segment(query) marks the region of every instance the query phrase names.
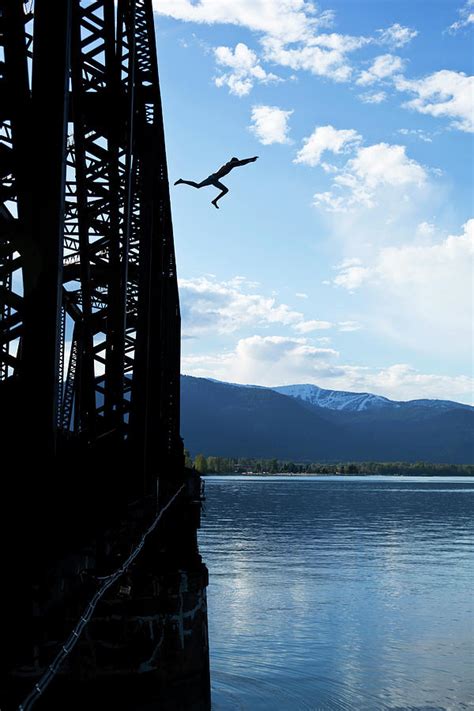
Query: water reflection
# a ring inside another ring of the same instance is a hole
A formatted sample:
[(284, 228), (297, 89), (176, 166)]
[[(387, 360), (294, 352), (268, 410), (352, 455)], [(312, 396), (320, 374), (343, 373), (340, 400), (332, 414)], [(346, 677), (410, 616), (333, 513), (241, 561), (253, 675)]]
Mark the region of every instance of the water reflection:
[(468, 709), (474, 694), (472, 679), (472, 584), (474, 565), (472, 528), (474, 481), (333, 479), (239, 480), (207, 478), (206, 515), (200, 535), (201, 550), (210, 570), (209, 611), (215, 709), (365, 709)]

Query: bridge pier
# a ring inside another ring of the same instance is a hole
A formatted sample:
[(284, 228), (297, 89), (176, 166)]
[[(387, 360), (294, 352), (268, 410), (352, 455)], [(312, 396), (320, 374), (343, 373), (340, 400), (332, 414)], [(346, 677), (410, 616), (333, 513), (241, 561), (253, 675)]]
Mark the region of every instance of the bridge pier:
[[(200, 480), (195, 471), (186, 470), (185, 486), (148, 537), (140, 554), (98, 602), (91, 617), (72, 650), (64, 659), (57, 674), (35, 699), (34, 709), (79, 711), (102, 706), (119, 711), (206, 711), (210, 710), (210, 689), (206, 591), (209, 574), (197, 550), (196, 535), (200, 511)], [(17, 709), (38, 683), (42, 687), (48, 669), (80, 620), (105, 577), (111, 575), (128, 558), (131, 548), (139, 543), (145, 530), (157, 517), (152, 497), (127, 506), (127, 516), (110, 521), (109, 526), (90, 538), (87, 545), (81, 545), (74, 527), (81, 510), (70, 510), (72, 528), (63, 527), (61, 545), (50, 535), (42, 539), (49, 550), (34, 548), (30, 553), (37, 563), (25, 556), (22, 562), (28, 567), (19, 573), (7, 602), (9, 611), (8, 632), (3, 637), (16, 661), (2, 680), (2, 709)]]

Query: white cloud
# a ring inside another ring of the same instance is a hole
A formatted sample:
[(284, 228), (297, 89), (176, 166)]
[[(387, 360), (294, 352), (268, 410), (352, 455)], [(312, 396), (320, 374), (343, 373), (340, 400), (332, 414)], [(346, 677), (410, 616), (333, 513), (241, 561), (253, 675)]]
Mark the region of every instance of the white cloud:
[(375, 188), (382, 184), (394, 186), (403, 185), (421, 185), (426, 179), (426, 170), (414, 160), (407, 157), (405, 146), (380, 143), (371, 146), (360, 148), (355, 158), (350, 161), (348, 167), (351, 173), (355, 174), (368, 188)]
[(399, 73), (403, 68), (403, 60), (397, 56), (389, 54), (384, 54), (375, 58), (368, 70), (362, 71), (357, 80), (356, 84), (364, 86), (369, 85), (387, 78), (392, 77), (395, 73)]
[(465, 27), (469, 27), (474, 25), (474, 0), (469, 0), (458, 10), (459, 20), (455, 21), (447, 30), (451, 33), (455, 33), (461, 29)]
[(288, 121), (293, 112), (292, 110), (286, 111), (274, 106), (259, 105), (252, 107), (251, 119), (253, 123), (250, 129), (261, 143), (265, 145), (276, 143), (284, 144), (291, 142), (288, 136), (289, 128)]
[(353, 321), (344, 321), (338, 323), (339, 329), (339, 331), (344, 332), (352, 332), (360, 330), (362, 327), (359, 322)]
[(423, 373), (408, 364), (396, 364), (378, 369), (353, 366), (341, 366), (341, 376), (332, 379), (332, 387), (352, 391), (367, 391), (397, 400), (405, 400), (425, 398), (432, 399), (447, 399), (471, 404), (474, 381), (471, 377), (463, 375), (454, 376), (441, 374)]
[(282, 37), (288, 42), (302, 41), (304, 38), (311, 37), (318, 28), (328, 25), (332, 19), (332, 12), (319, 13), (313, 3), (305, 0), (249, 0), (171, 0), (154, 0), (153, 4), (155, 12), (181, 20), (209, 24), (219, 23), (224, 24), (231, 24), (276, 37)]
[(431, 134), (421, 129), (412, 129), (402, 128), (397, 131), (402, 135), (407, 136), (411, 136), (415, 137), (424, 142), (431, 143), (433, 134)]
[(374, 92), (370, 93), (360, 94), (358, 98), (365, 103), (370, 104), (379, 104), (383, 102), (387, 99), (387, 94), (383, 90), (378, 92)]
[(214, 79), (215, 83), (217, 87), (228, 86), (230, 93), (240, 97), (248, 94), (251, 90), (256, 82), (265, 84), (282, 80), (274, 74), (266, 72), (260, 64), (256, 53), (243, 43), (238, 43), (234, 49), (224, 46), (217, 47), (214, 52), (218, 66), (230, 69)]
[(289, 354), (299, 357), (301, 356), (308, 360), (317, 362), (326, 361), (338, 357), (338, 352), (332, 349), (321, 348), (317, 348), (309, 344), (307, 339), (276, 336), (268, 336), (264, 337), (255, 335), (248, 338), (242, 339), (238, 342), (237, 349), (237, 353), (245, 357), (249, 357), (260, 361), (277, 360)]
[(427, 181), (427, 172), (421, 165), (406, 155), (405, 146), (380, 143), (366, 147), (359, 147), (354, 158), (348, 161), (340, 174), (336, 175), (333, 182), (333, 190), (314, 194), (314, 204), (334, 212), (345, 212), (359, 206), (371, 208), (377, 204), (377, 191), (388, 187), (397, 189), (410, 186), (420, 187)]
[(423, 114), (427, 114), (437, 117), (447, 117), (453, 119), (451, 126), (467, 132), (473, 132), (474, 128), (472, 99), (474, 88), (474, 77), (467, 76), (463, 73), (449, 70), (441, 70), (419, 80), (409, 80), (403, 77), (395, 77), (395, 86), (399, 91), (412, 93), (418, 96), (403, 105)]
[[(440, 291), (439, 285), (442, 285), (443, 299), (449, 299), (447, 284), (455, 280), (459, 283), (464, 282), (464, 290), (467, 297), (467, 287), (471, 280), (471, 261), (474, 254), (474, 219), (470, 219), (463, 227), (463, 233), (459, 235), (451, 235), (440, 242), (427, 244), (407, 244), (395, 247), (386, 247), (378, 253), (374, 262), (371, 266), (362, 267), (362, 261), (356, 257), (346, 260), (337, 267), (340, 273), (336, 280), (353, 270), (360, 275), (355, 286), (353, 281), (349, 287), (350, 278), (344, 283), (338, 280), (336, 283), (347, 288), (356, 288), (368, 281), (383, 284), (387, 287), (393, 286), (405, 288), (409, 286), (413, 288), (420, 287), (424, 289), (427, 284), (436, 291)], [(417, 233), (423, 237), (432, 237), (435, 233), (435, 225), (423, 221), (417, 228)], [(458, 289), (453, 290), (458, 294)]]
[(336, 350), (324, 347), (317, 347), (309, 343), (307, 339), (276, 336), (263, 336), (255, 335), (239, 340), (234, 351), (230, 353), (183, 357), (183, 370), (187, 373), (204, 377), (212, 377), (238, 383), (254, 383), (262, 385), (273, 385), (285, 382), (294, 382), (322, 377), (326, 374), (333, 372), (333, 365), (339, 355)]
[(252, 336), (238, 341), (236, 348), (231, 352), (188, 356), (183, 358), (183, 370), (190, 375), (215, 378), (236, 383), (272, 386), (302, 382), (311, 383), (330, 389), (375, 393), (397, 400), (404, 400), (420, 398), (434, 398), (449, 399), (468, 403), (472, 402), (473, 378), (463, 375), (454, 376), (421, 372), (408, 364), (398, 363), (383, 367), (375, 368), (339, 363), (340, 357), (336, 349), (318, 348), (308, 343), (306, 339), (295, 339), (273, 336)]
[[(440, 303), (450, 304), (453, 318), (457, 319), (455, 311), (464, 310), (465, 316), (469, 308), (470, 295), (469, 288), (472, 283), (472, 259), (474, 255), (474, 219), (470, 219), (463, 227), (463, 233), (459, 235), (450, 235), (443, 241), (427, 245), (408, 245), (383, 249), (378, 258), (376, 268), (378, 278), (397, 289), (406, 288), (417, 292), (420, 298), (419, 302), (429, 306), (428, 302), (431, 298)], [(460, 307), (464, 302), (464, 309)]]
[(298, 292), (294, 294), (296, 295), (295, 296), (302, 299), (309, 299), (308, 294), (302, 292)]
[(297, 46), (290, 46), (287, 38), (280, 38), (269, 36), (263, 38), (262, 43), (265, 58), (270, 61), (293, 70), (304, 70), (318, 76), (328, 77), (337, 82), (344, 82), (350, 80), (352, 69), (347, 60), (347, 55), (369, 43), (369, 39), (362, 37), (355, 37), (336, 34), (324, 34), (306, 38)]
[(351, 205), (353, 205), (348, 198), (336, 195), (329, 191), (317, 193), (313, 196), (313, 203), (315, 207), (320, 207), (329, 212), (347, 212)]
[(312, 332), (316, 330), (324, 330), (332, 328), (332, 323), (327, 321), (311, 320), (298, 322), (293, 326), (294, 330), (300, 333), (307, 333)]
[(336, 173), (340, 170), (339, 169), (338, 167), (332, 164), (322, 161), (320, 164), (322, 169), (327, 173)]
[(303, 314), (293, 310), (285, 304), (278, 304), (275, 298), (249, 292), (254, 286), (242, 277), (222, 282), (206, 277), (191, 279), (181, 279), (179, 283), (183, 329), (186, 335), (197, 335), (212, 331), (220, 333), (232, 333), (246, 326), (273, 324), (291, 325), (305, 321)]
[[(154, 0), (154, 8), (158, 13), (172, 17), (178, 20), (210, 24), (218, 23), (236, 25), (260, 34), (260, 39), (266, 60), (294, 70), (305, 70), (319, 76), (328, 77), (336, 81), (349, 81), (352, 70), (347, 58), (349, 54), (372, 42), (373, 38), (357, 37), (335, 33), (321, 33), (322, 28), (330, 26), (333, 20), (333, 13), (329, 11), (320, 12), (315, 4), (307, 0), (221, 0)], [(247, 91), (248, 79), (238, 90)]]
[(318, 330), (324, 330), (333, 327), (329, 321), (321, 320), (306, 320), (303, 314), (290, 308), (287, 304), (277, 303), (275, 296), (266, 296), (253, 292), (257, 285), (241, 277), (235, 277), (231, 280), (219, 282), (215, 278), (202, 277), (193, 279), (181, 279), (179, 283), (183, 330), (187, 338), (208, 333), (229, 334), (248, 327), (275, 325), (290, 326), (298, 332), (303, 334)]
[(323, 152), (328, 151), (338, 154), (351, 150), (363, 139), (354, 129), (345, 129), (339, 130), (330, 125), (316, 127), (310, 137), (303, 139), (303, 148), (299, 150), (294, 162), (314, 166), (319, 165)]
[(365, 264), (356, 259), (348, 260), (338, 267), (339, 273), (333, 283), (352, 291), (365, 286), (372, 289), (377, 294), (374, 298), (383, 312), (385, 321), (389, 330), (411, 340), (417, 349), (441, 352), (453, 352), (460, 356), (472, 338), (473, 282), (472, 270), (474, 255), (474, 218), (464, 224), (462, 234), (448, 236), (443, 239), (436, 238), (436, 230), (432, 224), (422, 223), (418, 226), (419, 242), (383, 248), (376, 252), (372, 260), (367, 259)]
[(417, 225), (416, 232), (417, 236), (424, 238), (432, 238), (436, 231), (435, 225), (426, 221), (423, 221)]
[(339, 273), (334, 280), (334, 284), (345, 288), (349, 291), (352, 292), (366, 282), (370, 275), (370, 270), (366, 267), (361, 266), (361, 260), (357, 258), (354, 258), (346, 260), (336, 267)]
[(398, 23), (396, 23), (386, 29), (381, 29), (377, 30), (379, 43), (388, 45), (395, 48), (403, 47), (418, 35), (418, 31), (410, 28), (402, 26)]

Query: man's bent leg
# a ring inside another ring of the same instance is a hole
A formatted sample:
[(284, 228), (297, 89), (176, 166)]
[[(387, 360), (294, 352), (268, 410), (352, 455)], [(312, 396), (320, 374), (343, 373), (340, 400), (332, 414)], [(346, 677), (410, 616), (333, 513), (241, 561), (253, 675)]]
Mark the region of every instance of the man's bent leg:
[(229, 190), (228, 189), (224, 184), (217, 180), (216, 180), (212, 182), (214, 186), (221, 190), (221, 192), (215, 199), (211, 201), (214, 206), (218, 209), (219, 209), (217, 203)]

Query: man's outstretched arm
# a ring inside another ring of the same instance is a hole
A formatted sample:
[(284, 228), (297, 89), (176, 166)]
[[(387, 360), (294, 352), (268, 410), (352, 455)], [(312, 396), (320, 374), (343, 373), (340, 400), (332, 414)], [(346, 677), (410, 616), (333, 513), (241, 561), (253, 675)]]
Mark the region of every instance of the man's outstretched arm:
[(236, 166), (242, 166), (255, 161), (257, 160), (258, 156), (240, 160), (236, 163)]

